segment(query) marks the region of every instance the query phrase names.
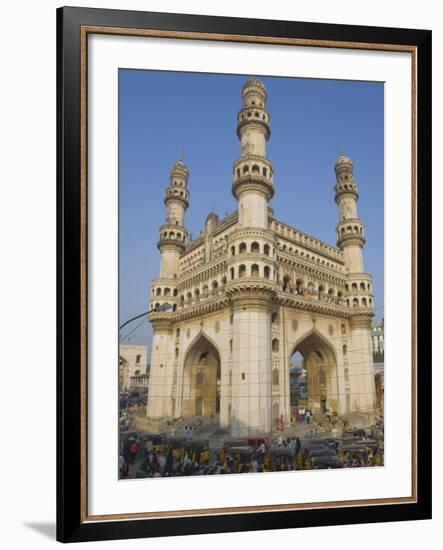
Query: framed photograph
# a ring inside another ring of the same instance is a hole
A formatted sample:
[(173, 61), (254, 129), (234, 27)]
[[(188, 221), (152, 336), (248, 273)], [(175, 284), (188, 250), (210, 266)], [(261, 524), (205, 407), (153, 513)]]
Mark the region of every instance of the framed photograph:
[(422, 519), (431, 518), (431, 31), (62, 7), (57, 11), (58, 133), (58, 454), (57, 539), (64, 542)]

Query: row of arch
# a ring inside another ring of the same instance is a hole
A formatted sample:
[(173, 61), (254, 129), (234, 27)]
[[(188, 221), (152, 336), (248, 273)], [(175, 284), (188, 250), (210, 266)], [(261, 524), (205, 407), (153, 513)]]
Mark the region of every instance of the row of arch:
[[(210, 285), (205, 284), (201, 289), (196, 287), (193, 291), (189, 291), (185, 294), (180, 295), (178, 302), (179, 307), (183, 307), (185, 304), (189, 304), (193, 302), (198, 302), (202, 298), (207, 298), (210, 296), (217, 296), (220, 288), (218, 280), (213, 280)], [(227, 281), (226, 277), (223, 277), (220, 283), (222, 289), (226, 285)]]
[[(343, 191), (344, 189), (345, 191), (349, 190), (353, 191), (356, 190), (356, 186), (355, 183), (351, 182), (350, 183), (348, 187), (348, 184), (343, 184), (341, 181), (337, 186), (337, 190)], [(348, 178), (349, 177), (345, 176), (345, 180), (348, 180)]]
[(256, 254), (260, 254), (262, 249), (263, 251), (264, 256), (270, 256), (271, 248), (269, 244), (264, 244), (263, 249), (258, 241), (254, 241), (248, 246), (247, 242), (242, 242), (237, 246), (233, 245), (230, 247), (230, 251), (231, 257), (237, 254), (243, 254), (247, 253)]
[(278, 242), (277, 244), (277, 248), (282, 251), (285, 252), (293, 253), (308, 260), (316, 262), (321, 265), (325, 266), (325, 267), (337, 269), (339, 267), (334, 263), (328, 262), (327, 260), (323, 260), (316, 256), (312, 254), (306, 253), (305, 252), (282, 243)]
[(167, 287), (161, 288), (163, 287), (152, 288), (152, 295), (159, 296), (165, 296), (165, 297), (173, 295), (174, 297), (178, 295), (178, 291), (177, 289), (171, 290), (171, 288)]
[(244, 175), (250, 173), (258, 175), (262, 175), (265, 177), (269, 176), (268, 175), (268, 168), (263, 166), (261, 171), (260, 168), (257, 164), (253, 164), (250, 172), (250, 168), (248, 164), (245, 164), (242, 170), (239, 168), (236, 169), (236, 173), (238, 178), (243, 174)]
[(174, 239), (185, 242), (186, 236), (180, 232), (169, 231), (163, 231), (162, 235), (161, 233), (161, 238), (168, 239)]
[[(370, 307), (373, 305), (373, 301), (371, 297), (369, 298), (364, 297), (358, 298), (356, 297), (352, 299), (352, 307)], [(346, 302), (349, 307), (351, 306), (351, 301), (347, 298)]]
[(345, 227), (341, 227), (340, 232), (337, 232), (338, 235), (343, 236), (346, 234), (363, 234), (363, 227), (361, 226), (353, 226), (349, 225)]
[[(230, 279), (233, 280), (236, 278), (257, 277), (263, 277), (266, 279), (270, 280), (272, 275), (271, 267), (266, 265), (261, 269), (261, 265), (255, 263), (250, 265), (240, 264), (237, 268), (231, 267), (230, 270)], [(275, 269), (274, 272), (275, 275)]]
[[(260, 118), (260, 113), (257, 111), (252, 110), (254, 109), (248, 109), (243, 112), (240, 116), (240, 120), (246, 120), (249, 118)], [(265, 112), (261, 117), (263, 121), (264, 121), (268, 120), (267, 119)]]
[(312, 281), (305, 282), (302, 278), (297, 278), (294, 285), (291, 282), (291, 277), (288, 275), (284, 275), (282, 282), (282, 290), (286, 292), (294, 292), (295, 294), (306, 295), (316, 295), (320, 298), (325, 295), (332, 297), (343, 298), (343, 291), (341, 290), (336, 291), (335, 287), (330, 287), (326, 288), (322, 283), (315, 283)]
[(187, 198), (187, 192), (177, 189), (168, 188), (166, 193), (167, 193), (168, 196), (175, 195), (173, 196), (177, 196), (188, 199)]
[[(327, 288), (320, 283), (317, 287), (314, 282), (309, 281), (305, 287), (304, 279), (297, 279), (295, 285), (291, 285), (290, 279), (289, 275), (285, 275), (281, 284), (281, 289), (285, 292), (294, 292), (294, 294), (305, 295), (311, 296), (316, 295), (319, 299), (326, 296), (331, 297), (343, 298), (343, 293), (340, 289), (337, 293), (334, 287)], [(265, 265), (262, 271), (259, 264), (251, 264), (249, 272), (245, 264), (239, 264), (237, 271), (238, 278), (243, 278), (249, 275), (252, 277), (262, 277), (270, 280), (272, 271), (270, 267)], [(178, 296), (178, 290), (167, 287), (157, 287), (152, 289), (152, 296)], [(368, 290), (372, 289), (370, 283), (361, 282), (359, 286), (355, 283), (345, 285), (346, 291)], [(365, 307), (372, 304), (372, 298), (361, 297), (360, 300), (357, 297), (352, 300), (352, 305), (361, 305)], [(199, 288), (194, 289), (194, 296), (199, 298), (201, 294), (206, 298), (210, 293), (209, 285), (204, 285), (201, 292)], [(218, 292), (219, 282), (215, 280), (211, 282), (212, 296)], [(234, 267), (230, 267), (230, 276), (231, 280), (236, 279), (236, 271)], [(221, 282), (223, 286), (227, 283), (225, 276)], [(187, 296), (192, 298), (192, 293), (188, 292)], [(348, 298), (346, 301), (348, 306), (351, 302)], [(186, 299), (183, 294), (179, 299)]]
[(273, 226), (274, 230), (282, 235), (298, 241), (302, 244), (308, 245), (317, 248), (321, 250), (325, 250), (331, 254), (338, 255), (340, 251), (328, 245), (309, 236), (299, 232), (283, 224), (274, 221)]
[(361, 282), (358, 284), (355, 282), (350, 285), (346, 282), (345, 287), (346, 291), (358, 291), (356, 290), (370, 291), (371, 289), (371, 284), (369, 283)]

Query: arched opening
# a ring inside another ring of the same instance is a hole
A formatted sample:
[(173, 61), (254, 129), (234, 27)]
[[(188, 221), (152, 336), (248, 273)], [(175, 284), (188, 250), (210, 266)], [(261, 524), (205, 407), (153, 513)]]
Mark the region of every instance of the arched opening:
[(239, 252), (240, 254), (245, 253), (246, 253), (247, 249), (247, 247), (246, 243), (242, 242), (241, 244), (240, 242), (239, 248)]
[(246, 266), (243, 264), (242, 263), (239, 267), (239, 278), (243, 278), (246, 277)]
[(265, 244), (264, 247), (263, 252), (264, 250), (264, 255), (269, 256), (270, 254), (270, 246), (267, 244)]
[(197, 416), (212, 417), (220, 412), (220, 391), (221, 369), (220, 355), (215, 347), (204, 335), (201, 335), (191, 346), (187, 354), (184, 362), (182, 398), (182, 416), (188, 417)]
[(303, 286), (304, 285), (303, 280), (297, 278), (295, 288), (296, 294), (300, 295), (302, 294)]
[(258, 277), (259, 275), (259, 266), (256, 264), (252, 264), (251, 269), (251, 276), (254, 277)]
[(312, 331), (298, 342), (295, 346), (290, 361), (290, 374), (291, 406), (304, 406), (311, 410), (314, 415), (318, 416), (328, 412), (339, 411), (337, 376), (337, 365), (334, 351), (332, 346), (326, 339), (316, 331)]
[(212, 283), (212, 292), (214, 296), (217, 296), (218, 294), (218, 283), (215, 279)]
[(251, 245), (251, 253), (259, 253), (260, 251), (260, 246), (258, 242), (254, 241)]
[(272, 341), (272, 352), (274, 353), (278, 353), (279, 351), (279, 340), (276, 338), (275, 337)]
[(286, 274), (283, 278), (283, 282), (282, 289), (284, 291), (289, 291), (290, 289), (290, 277), (287, 275)]
[(233, 280), (235, 276), (235, 272), (233, 267), (231, 267), (230, 270), (230, 276), (231, 280)]
[(230, 251), (231, 251), (231, 255), (234, 256), (235, 254), (235, 246), (231, 246)]
[(264, 269), (264, 276), (266, 279), (270, 279), (270, 268), (269, 266), (265, 266)]

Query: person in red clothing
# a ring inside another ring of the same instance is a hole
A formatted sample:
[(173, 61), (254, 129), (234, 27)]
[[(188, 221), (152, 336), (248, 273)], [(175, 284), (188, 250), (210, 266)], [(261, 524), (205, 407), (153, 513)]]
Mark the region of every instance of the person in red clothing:
[(130, 463), (133, 464), (135, 463), (138, 447), (136, 440), (133, 440), (129, 447), (130, 455)]

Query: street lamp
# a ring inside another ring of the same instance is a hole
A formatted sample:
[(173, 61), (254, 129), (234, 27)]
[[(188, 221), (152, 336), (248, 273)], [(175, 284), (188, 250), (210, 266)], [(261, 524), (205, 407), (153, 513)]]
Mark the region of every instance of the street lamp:
[(127, 325), (132, 322), (151, 313), (156, 312), (161, 312), (166, 311), (174, 307), (170, 304), (166, 303), (164, 304), (155, 306), (154, 308), (150, 310), (131, 318), (122, 324), (119, 328), (119, 330), (120, 330)]

